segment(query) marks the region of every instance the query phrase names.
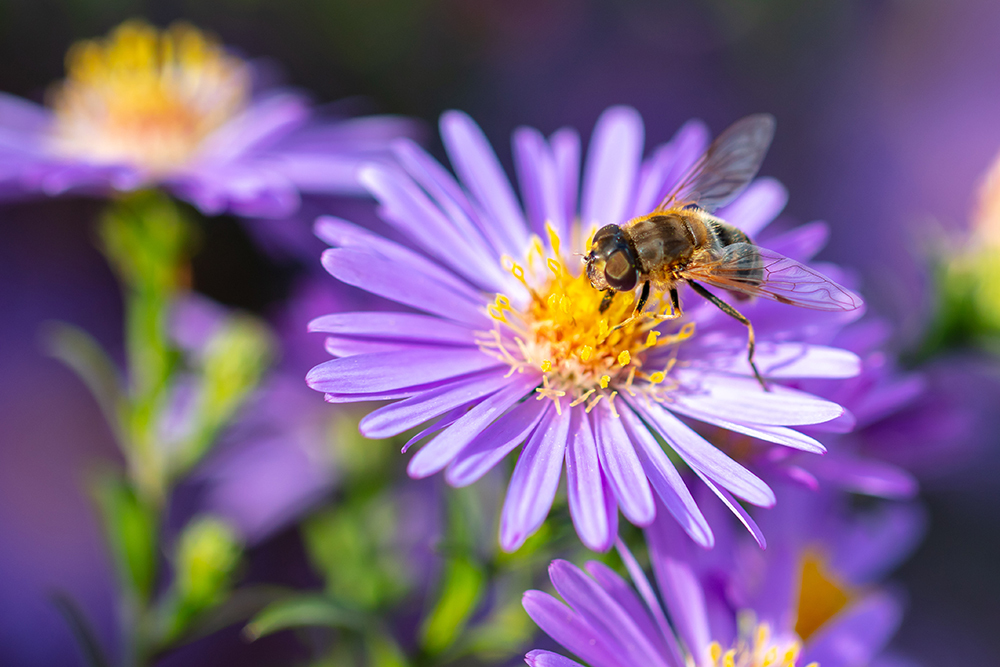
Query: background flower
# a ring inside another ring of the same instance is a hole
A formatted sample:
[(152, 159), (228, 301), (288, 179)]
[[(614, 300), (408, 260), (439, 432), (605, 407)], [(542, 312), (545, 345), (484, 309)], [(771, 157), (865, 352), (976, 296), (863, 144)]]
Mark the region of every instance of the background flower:
[(245, 216), (285, 216), (297, 210), (302, 192), (354, 194), (360, 192), (354, 173), (360, 161), (378, 158), (392, 138), (414, 133), (413, 123), (393, 117), (323, 118), (301, 93), (275, 88), (253, 91), (254, 65), (224, 51), (213, 39), (181, 22), (162, 32), (142, 22), (129, 21), (116, 28), (107, 39), (79, 42), (67, 53), (67, 78), (51, 90), (52, 109), (0, 93), (0, 198), (77, 192), (100, 195), (160, 185), (210, 215), (228, 211)]

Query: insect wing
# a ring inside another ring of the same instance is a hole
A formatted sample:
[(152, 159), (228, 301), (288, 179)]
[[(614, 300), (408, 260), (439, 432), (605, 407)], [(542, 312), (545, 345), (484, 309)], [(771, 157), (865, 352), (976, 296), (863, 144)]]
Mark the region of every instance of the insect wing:
[(692, 261), (683, 273), (683, 277), (731, 290), (772, 299), (780, 302), (823, 311), (850, 311), (862, 306), (862, 301), (859, 296), (813, 269), (770, 250), (747, 243), (737, 243), (724, 248), (720, 256), (706, 261)]
[(775, 127), (775, 118), (769, 114), (755, 114), (737, 121), (716, 138), (674, 190), (666, 196), (654, 212), (665, 210), (671, 207), (693, 203), (710, 212), (727, 204), (740, 194), (756, 175), (773, 138)]

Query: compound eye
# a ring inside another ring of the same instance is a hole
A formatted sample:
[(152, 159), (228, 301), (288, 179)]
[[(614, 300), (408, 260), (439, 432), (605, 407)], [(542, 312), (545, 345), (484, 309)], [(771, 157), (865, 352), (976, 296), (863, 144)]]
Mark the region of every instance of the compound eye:
[(605, 277), (610, 287), (617, 291), (626, 292), (633, 290), (637, 284), (637, 272), (631, 258), (628, 253), (622, 250), (618, 250), (610, 255), (606, 261), (605, 270)]

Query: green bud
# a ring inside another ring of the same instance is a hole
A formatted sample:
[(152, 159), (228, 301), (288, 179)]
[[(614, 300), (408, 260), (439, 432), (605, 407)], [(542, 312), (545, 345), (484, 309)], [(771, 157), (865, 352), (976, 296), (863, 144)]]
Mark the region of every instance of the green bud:
[(166, 608), (166, 639), (177, 638), (197, 616), (224, 601), (229, 594), (234, 572), (241, 559), (242, 547), (234, 530), (225, 523), (213, 517), (202, 517), (194, 520), (186, 526), (179, 539), (174, 556), (174, 580)]

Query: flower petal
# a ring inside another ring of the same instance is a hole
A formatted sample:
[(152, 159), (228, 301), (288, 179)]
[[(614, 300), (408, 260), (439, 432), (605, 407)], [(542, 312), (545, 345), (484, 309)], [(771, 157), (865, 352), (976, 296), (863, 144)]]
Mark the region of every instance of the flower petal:
[(685, 404), (675, 403), (670, 407), (672, 411), (721, 428), (746, 435), (766, 441), (805, 451), (821, 454), (828, 450), (818, 441), (811, 437), (786, 427), (776, 426), (749, 425), (731, 421), (714, 414), (708, 414), (691, 408)]
[(606, 632), (587, 623), (580, 614), (551, 595), (535, 590), (527, 590), (523, 596), (522, 605), (531, 619), (550, 637), (593, 667), (629, 667), (619, 662), (613, 647), (614, 642)]
[(571, 227), (577, 216), (578, 206), (580, 174), (580, 158), (581, 150), (579, 133), (570, 128), (562, 128), (554, 133), (550, 138), (550, 143), (554, 158), (563, 209), (563, 215), (559, 218), (553, 218), (553, 223), (562, 238), (571, 238)]
[(606, 474), (622, 512), (633, 523), (640, 526), (648, 525), (655, 516), (655, 507), (650, 487), (634, 447), (619, 418), (612, 413), (607, 405), (600, 403), (594, 413), (597, 447), (602, 469)]
[(657, 651), (654, 645), (630, 616), (608, 593), (579, 569), (566, 561), (556, 560), (550, 565), (549, 574), (554, 587), (567, 603), (592, 627), (602, 630), (612, 637), (613, 642), (609, 647), (620, 656), (620, 662), (626, 665), (642, 665), (646, 667), (668, 667), (663, 657)]
[(648, 406), (630, 403), (634, 409), (646, 418), (690, 467), (704, 473), (709, 478), (751, 503), (760, 506), (769, 507), (774, 505), (775, 499), (773, 492), (764, 482), (737, 463), (680, 421), (677, 417), (659, 406)]
[(646, 476), (668, 510), (692, 539), (705, 548), (711, 548), (714, 544), (714, 536), (708, 523), (681, 477), (659, 444), (638, 417), (629, 407), (620, 411), (623, 423), (632, 441), (637, 444), (636, 451)]
[(446, 481), (451, 485), (457, 487), (466, 486), (476, 481), (497, 464), (532, 433), (544, 414), (552, 406), (550, 401), (529, 400), (524, 401), (488, 427), (458, 454), (446, 471)]
[(719, 415), (728, 420), (768, 425), (808, 425), (829, 421), (844, 414), (844, 408), (836, 404), (799, 391), (772, 384), (767, 391), (763, 391), (755, 379), (709, 374), (688, 369), (680, 369), (674, 372), (683, 386), (697, 386), (702, 393), (677, 393), (677, 402), (708, 414)]
[(740, 521), (749, 531), (761, 549), (766, 549), (767, 545), (766, 540), (761, 530), (753, 519), (739, 503), (724, 489), (719, 487), (703, 473), (696, 469), (695, 471), (706, 485), (736, 516)]
[(634, 217), (649, 214), (678, 183), (707, 148), (709, 141), (709, 130), (701, 121), (693, 120), (685, 123), (668, 143), (657, 148), (652, 157), (646, 160), (641, 169), (635, 202), (631, 215)]
[(466, 114), (456, 111), (448, 111), (442, 115), (440, 123), (441, 138), (457, 174), (479, 203), (494, 220), (504, 237), (504, 248), (508, 254), (517, 257), (523, 253), (528, 243), (528, 231), (519, 204), (508, 179), (485, 135), (476, 123)]
[(411, 460), (407, 469), (409, 475), (414, 478), (424, 478), (445, 468), (461, 450), (480, 434), (487, 426), (520, 400), (531, 393), (540, 381), (536, 375), (515, 375), (509, 379), (509, 386), (486, 398), (469, 410), (466, 414), (420, 449)]
[(335, 394), (370, 393), (395, 390), (464, 375), (500, 365), (498, 361), (476, 349), (442, 347), (423, 349), (403, 349), (396, 352), (358, 355), (324, 362), (310, 370), (306, 379), (310, 387), (316, 390)]
[(593, 225), (599, 227), (609, 224), (624, 223), (629, 212), (629, 203), (634, 193), (636, 177), (643, 149), (644, 131), (642, 119), (638, 112), (631, 107), (615, 106), (605, 111), (597, 121), (587, 156), (581, 207), (581, 220), (584, 233)]
[(584, 545), (593, 550), (600, 552), (607, 551), (614, 542), (615, 536), (610, 529), (596, 444), (588, 415), (583, 409), (571, 408), (572, 417), (569, 440), (566, 453), (567, 495), (570, 515), (577, 533)]
[(754, 180), (736, 200), (716, 212), (716, 215), (746, 233), (749, 237), (753, 238), (784, 209), (788, 199), (787, 189), (776, 179), (765, 177)]
[(669, 650), (659, 629), (655, 624), (650, 612), (631, 586), (620, 575), (603, 563), (596, 561), (588, 561), (584, 568), (610, 596), (624, 609), (629, 616), (638, 626), (643, 635), (651, 641), (660, 655), (666, 656)]
[[(534, 650), (525, 655), (525, 662), (531, 667), (584, 667), (583, 665), (558, 654), (543, 650)], [(602, 667), (602, 663), (598, 662), (590, 663), (598, 667)]]
[(497, 391), (507, 384), (506, 369), (502, 368), (455, 381), (447, 385), (421, 392), (411, 397), (382, 407), (366, 415), (359, 424), (359, 429), (364, 436), (377, 439), (392, 437), (455, 408), (465, 405)]
[(830, 233), (829, 225), (821, 221), (816, 221), (798, 226), (777, 236), (769, 237), (762, 245), (782, 255), (803, 263), (809, 262), (827, 243)]
[(343, 282), (405, 305), (453, 320), (487, 327), (486, 317), (480, 309), (485, 304), (477, 303), (449, 289), (433, 276), (423, 273), (415, 266), (388, 259), (371, 251), (351, 248), (327, 249), (322, 256), (323, 267), (333, 276)]
[(321, 316), (309, 322), (307, 331), (329, 333), (386, 340), (435, 342), (457, 345), (476, 345), (472, 328), (435, 317), (413, 313), (365, 311), (358, 312), (338, 313)]
[(570, 425), (570, 410), (560, 412), (550, 410), (527, 442), (519, 457), (509, 484), (500, 520), (500, 545), (506, 552), (514, 552), (542, 525), (552, 505), (559, 483)]
[(877, 591), (850, 606), (825, 624), (810, 640), (803, 652), (804, 662), (822, 661), (820, 665), (867, 665), (888, 642), (899, 626), (902, 616), (902, 606), (899, 601), (889, 594)]

